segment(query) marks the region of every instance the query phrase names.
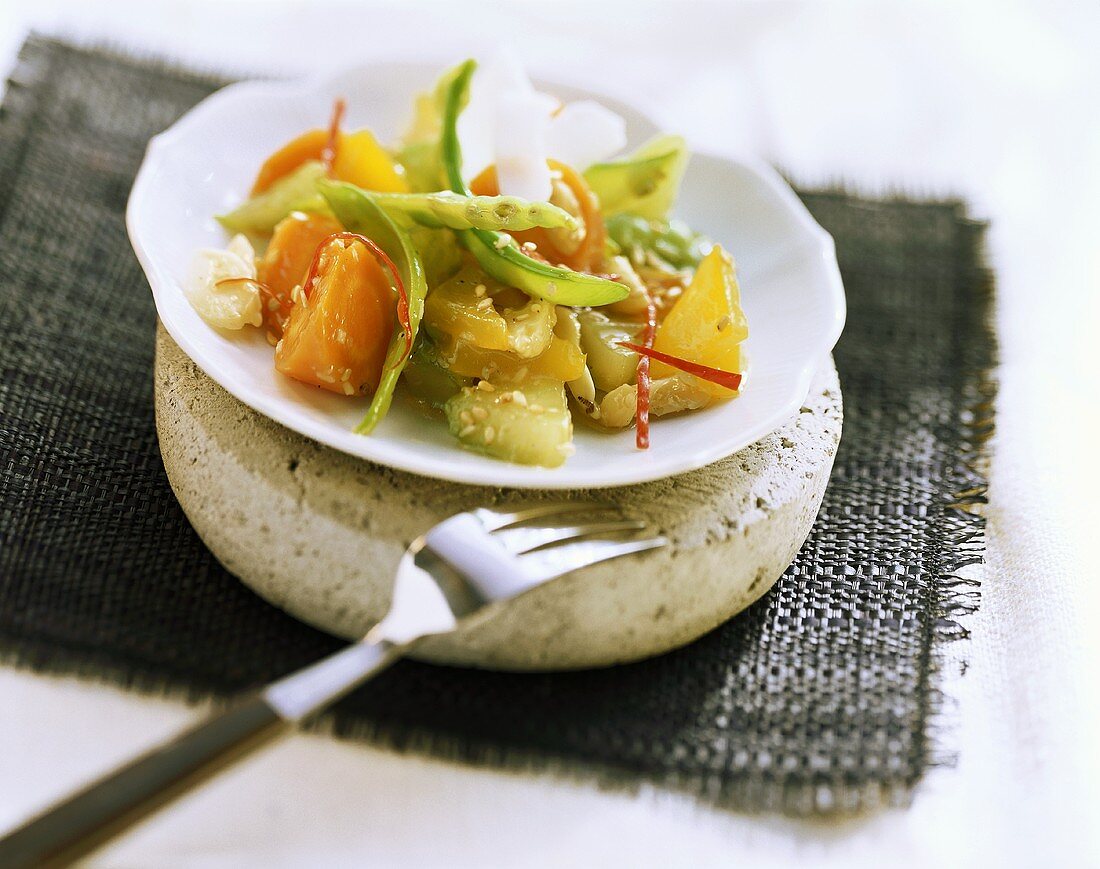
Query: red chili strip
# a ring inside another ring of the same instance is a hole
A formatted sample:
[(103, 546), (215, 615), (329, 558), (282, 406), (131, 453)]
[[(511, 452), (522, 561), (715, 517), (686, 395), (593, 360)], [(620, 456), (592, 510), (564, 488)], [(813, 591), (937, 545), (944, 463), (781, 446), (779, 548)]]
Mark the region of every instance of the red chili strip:
[(341, 98), (337, 98), (334, 102), (328, 133), (328, 139), (325, 147), (322, 152), (322, 160), (328, 176), (332, 177), (340, 136), (342, 123), (346, 107), (345, 101)]
[(732, 390), (738, 390), (743, 379), (741, 374), (718, 369), (700, 364), (629, 342), (616, 342), (621, 346), (638, 353), (645, 358), (651, 358), (690, 374)]
[[(648, 352), (641, 352), (637, 370), (637, 394), (636, 415), (637, 419), (636, 438), (637, 449), (648, 449), (650, 444), (649, 427), (650, 394), (651, 390), (650, 363)], [(646, 296), (647, 306), (646, 321), (642, 336), (642, 350), (650, 351), (655, 338), (656, 328), (656, 308), (651, 296), (647, 291)]]

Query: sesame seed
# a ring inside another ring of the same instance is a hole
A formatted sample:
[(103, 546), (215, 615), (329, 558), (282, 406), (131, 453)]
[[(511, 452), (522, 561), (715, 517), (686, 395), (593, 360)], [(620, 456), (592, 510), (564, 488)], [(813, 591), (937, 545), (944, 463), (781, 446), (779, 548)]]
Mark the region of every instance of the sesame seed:
[(493, 306), (493, 301), (490, 297), (485, 297), (480, 300), (476, 305), (477, 309), (482, 310), (487, 310)]
[(474, 420), (473, 416), (471, 412), (467, 410), (460, 411), (459, 417), (460, 421), (465, 425), (471, 425)]
[(350, 396), (355, 394), (355, 390), (351, 383), (347, 382), (342, 383), (342, 388), (345, 394)]
[(719, 320), (717, 324), (717, 330), (722, 331), (730, 326), (731, 322), (730, 318), (727, 314)]
[(557, 284), (551, 281), (546, 284), (546, 291), (548, 295), (552, 297), (556, 295), (557, 291)]
[(531, 413), (538, 414), (545, 412), (545, 407), (541, 405), (536, 403), (531, 403), (528, 408)]
[(496, 241), (494, 245), (496, 249), (500, 250), (508, 246), (512, 242), (512, 238), (506, 234), (501, 234)]
[(336, 382), (336, 379), (331, 372), (331, 367), (328, 372), (323, 372), (315, 369), (315, 373), (318, 379), (331, 384)]
[(471, 424), (471, 425), (466, 426), (459, 431), (459, 437), (467, 437), (472, 434), (476, 430), (476, 426)]
[(484, 433), (484, 442), (487, 444), (491, 444), (495, 438), (496, 433), (494, 428), (491, 426), (486, 426)]
[(521, 406), (528, 407), (528, 402), (524, 393), (516, 389), (512, 394), (515, 403)]
[(474, 290), (476, 296), (481, 297), (485, 295), (487, 291), (487, 287), (483, 284), (478, 283), (475, 287)]
[(483, 406), (474, 406), (469, 412), (473, 418), (479, 421), (483, 421), (488, 418), (488, 411)]
[(347, 383), (350, 379), (351, 372), (350, 368), (346, 368), (341, 377), (341, 381)]
[(486, 392), (494, 392), (495, 388), (492, 384), (485, 380), (478, 381), (477, 388), (480, 390)]
[(533, 242), (527, 241), (522, 244), (522, 248), (526, 251), (537, 251), (537, 244)]

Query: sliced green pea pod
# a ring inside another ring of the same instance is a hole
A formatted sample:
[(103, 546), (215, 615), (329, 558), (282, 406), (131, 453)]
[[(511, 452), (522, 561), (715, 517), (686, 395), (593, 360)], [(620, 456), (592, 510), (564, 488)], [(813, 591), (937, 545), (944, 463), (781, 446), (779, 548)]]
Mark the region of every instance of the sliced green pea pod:
[[(501, 282), (518, 288), (534, 297), (547, 299), (557, 304), (576, 306), (598, 306), (618, 301), (629, 295), (629, 290), (621, 284), (601, 278), (546, 264), (525, 255), (508, 235), (486, 229), (470, 229), (462, 233), (463, 242), (487, 272)], [(457, 133), (457, 119), (467, 101), (470, 80), (476, 67), (476, 61), (468, 60), (459, 67), (448, 88), (442, 131), (442, 155), (448, 183), (455, 193), (470, 195), (461, 173), (461, 151)]]
[(520, 231), (536, 227), (574, 229), (577, 225), (577, 219), (564, 210), (547, 202), (533, 202), (511, 196), (466, 196), (449, 191), (432, 193), (379, 193), (373, 195), (374, 202), (393, 217), (403, 216), (429, 228), (467, 229), (471, 228), (513, 231)]
[(689, 155), (684, 138), (673, 135), (661, 135), (644, 144), (632, 154), (618, 160), (594, 164), (583, 173), (586, 181), (598, 197), (605, 218), (627, 212), (649, 220), (662, 220), (666, 218), (676, 198)]
[[(325, 201), (347, 230), (367, 236), (388, 254), (396, 266), (406, 290), (412, 339), (415, 340), (423, 314), (427, 285), (421, 260), (407, 232), (399, 226), (374, 202), (371, 194), (351, 184), (320, 179), (316, 184)], [(355, 430), (358, 434), (369, 434), (388, 412), (399, 376), (408, 360), (406, 337), (402, 329), (396, 329), (388, 347), (383, 373), (366, 414)]]

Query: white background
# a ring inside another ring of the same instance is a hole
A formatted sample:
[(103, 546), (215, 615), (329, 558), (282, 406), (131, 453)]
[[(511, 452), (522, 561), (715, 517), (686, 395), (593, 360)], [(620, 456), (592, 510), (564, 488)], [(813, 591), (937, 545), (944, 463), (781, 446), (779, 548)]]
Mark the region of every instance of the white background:
[[(28, 26), (229, 71), (309, 72), (376, 59), (425, 55), (451, 61), (511, 40), (538, 71), (620, 95), (709, 150), (756, 151), (805, 182), (845, 181), (860, 191), (966, 195), (976, 217), (991, 218), (990, 259), (997, 272), (1002, 363), (982, 611), (970, 619), (969, 672), (948, 688), (958, 703), (948, 741), (962, 751), (959, 766), (929, 775), (912, 808), (831, 825), (721, 814), (667, 793), (609, 794), (573, 782), (483, 771), (386, 753), (321, 737), (295, 735), (162, 814), (96, 858), (104, 866), (253, 865), (487, 866), (510, 865), (956, 866), (1100, 865), (1096, 818), (1100, 817), (1098, 570), (1087, 557), (1099, 489), (1096, 338), (1100, 325), (1100, 4), (1094, 3), (646, 3), (271, 3), (31, 2), (0, 4), (0, 68), (9, 69)], [(0, 668), (0, 829), (9, 826), (72, 786), (176, 730), (201, 711), (176, 699), (150, 698), (91, 683)]]

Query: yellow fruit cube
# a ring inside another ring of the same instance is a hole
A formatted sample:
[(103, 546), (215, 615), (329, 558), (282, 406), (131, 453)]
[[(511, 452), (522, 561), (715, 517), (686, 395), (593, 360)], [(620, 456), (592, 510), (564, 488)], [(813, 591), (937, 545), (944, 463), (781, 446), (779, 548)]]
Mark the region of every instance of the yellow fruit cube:
[(353, 133), (341, 135), (333, 165), (333, 172), (336, 178), (349, 182), (365, 189), (380, 192), (409, 193), (409, 186), (402, 172), (369, 130), (364, 129)]
[[(691, 282), (658, 327), (653, 349), (690, 361), (726, 371), (737, 372), (741, 370), (740, 343), (748, 336), (748, 325), (740, 304), (740, 292), (733, 259), (717, 244), (699, 265)], [(729, 397), (736, 393), (717, 384), (699, 379), (699, 385), (717, 397)], [(650, 365), (653, 378), (672, 376), (678, 370), (654, 360)]]

